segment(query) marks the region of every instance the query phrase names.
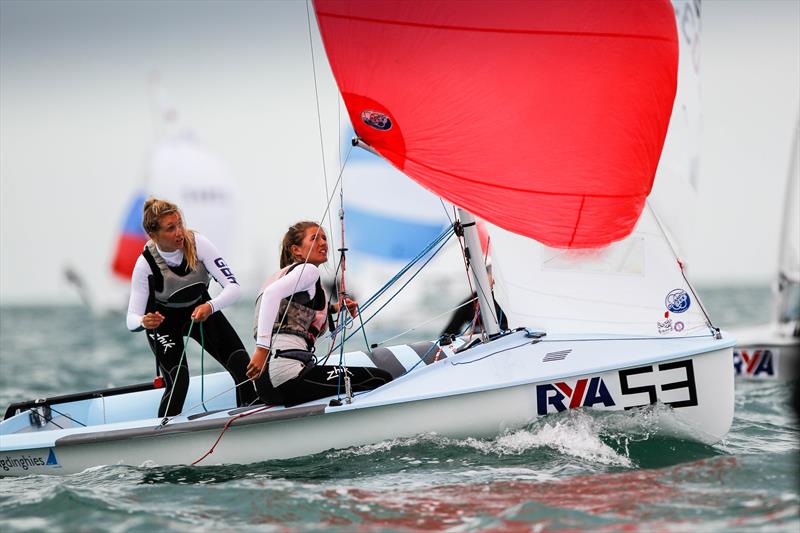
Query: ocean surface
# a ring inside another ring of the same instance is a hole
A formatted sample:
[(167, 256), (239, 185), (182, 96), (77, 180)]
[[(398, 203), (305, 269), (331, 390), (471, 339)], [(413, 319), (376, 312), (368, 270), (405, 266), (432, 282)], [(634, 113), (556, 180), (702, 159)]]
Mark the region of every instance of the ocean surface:
[[(295, 459), (232, 467), (98, 467), (69, 477), (39, 476), (0, 479), (0, 530), (5, 531), (287, 531), (291, 530), (352, 531), (466, 530), (535, 531), (800, 531), (800, 427), (789, 405), (793, 385), (779, 382), (737, 383), (734, 426), (723, 442), (710, 446), (652, 435), (652, 427), (633, 426), (631, 414), (592, 414), (578, 410), (542, 418), (524, 429), (489, 440), (443, 438), (427, 434)], [(0, 407), (4, 411), (11, 402), (152, 380), (155, 362), (142, 335), (127, 332), (122, 315), (95, 316), (83, 307), (4, 307), (0, 307)], [(699, 288), (713, 320), (722, 328), (756, 324), (769, 318), (770, 293), (768, 287)], [(251, 307), (241, 306), (226, 312), (240, 334), (250, 330)], [(189, 357), (193, 375), (199, 372), (199, 350)], [(206, 358), (206, 373), (220, 370), (214, 361)], [(654, 428), (662, 413), (652, 412)]]

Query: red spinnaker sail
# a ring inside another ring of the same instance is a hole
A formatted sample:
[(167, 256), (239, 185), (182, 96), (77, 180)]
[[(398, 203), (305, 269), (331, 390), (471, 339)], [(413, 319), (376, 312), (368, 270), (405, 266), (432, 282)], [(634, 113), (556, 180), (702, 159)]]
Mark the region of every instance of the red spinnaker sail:
[(331, 66), (357, 134), (403, 172), (438, 195), (499, 226), (555, 247), (600, 247), (623, 238), (631, 232), (650, 192), (664, 141), (676, 91), (678, 46), (673, 10), (668, 0), (556, 0), (476, 2), (459, 0), (410, 1), (400, 0), (314, 0), (318, 22)]

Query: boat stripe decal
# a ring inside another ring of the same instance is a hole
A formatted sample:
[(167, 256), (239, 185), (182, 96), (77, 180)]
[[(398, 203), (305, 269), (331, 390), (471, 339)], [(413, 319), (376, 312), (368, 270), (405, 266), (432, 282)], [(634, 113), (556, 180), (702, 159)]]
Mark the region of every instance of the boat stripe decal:
[(394, 353), (386, 347), (379, 347), (372, 350), (368, 355), (375, 365), (377, 367), (390, 373), (394, 379), (405, 373), (406, 369), (397, 359)]
[[(183, 422), (174, 422), (164, 427), (150, 425), (146, 427), (103, 431), (69, 435), (55, 440), (55, 447), (97, 443), (138, 438), (158, 437), (168, 434), (202, 431), (221, 430), (230, 421), (230, 417), (225, 416), (212, 419), (205, 419)], [(231, 428), (241, 426), (266, 423), (278, 421), (296, 419), (324, 413), (327, 404), (318, 404), (309, 406), (258, 412), (246, 417), (240, 418), (231, 424)], [(254, 409), (264, 406), (253, 406)]]
[(420, 357), (416, 351), (407, 345), (392, 346), (390, 349), (395, 355), (397, 359), (404, 367), (405, 371), (409, 371), (416, 366), (419, 369)]
[[(438, 347), (433, 347), (434, 343), (430, 342), (423, 342), (425, 341), (407, 345), (416, 352), (420, 359), (422, 359), (426, 365), (430, 365), (436, 359), (436, 355), (439, 350)], [(443, 352), (439, 355), (438, 359), (442, 359), (446, 358), (446, 354)]]
[(357, 366), (371, 368), (376, 368), (376, 365), (369, 356), (368, 354), (362, 351), (348, 353), (345, 359), (346, 366)]

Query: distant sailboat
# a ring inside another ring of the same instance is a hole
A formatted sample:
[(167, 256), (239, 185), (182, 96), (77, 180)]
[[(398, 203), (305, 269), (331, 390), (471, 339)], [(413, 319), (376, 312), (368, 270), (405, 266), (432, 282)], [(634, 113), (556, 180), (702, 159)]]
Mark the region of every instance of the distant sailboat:
[(734, 369), (737, 377), (752, 379), (770, 379), (791, 380), (800, 376), (800, 162), (800, 120), (795, 130), (789, 173), (787, 179), (782, 221), (777, 278), (773, 285), (772, 319), (770, 323), (752, 327), (732, 330), (732, 334), (738, 340), (734, 352)]

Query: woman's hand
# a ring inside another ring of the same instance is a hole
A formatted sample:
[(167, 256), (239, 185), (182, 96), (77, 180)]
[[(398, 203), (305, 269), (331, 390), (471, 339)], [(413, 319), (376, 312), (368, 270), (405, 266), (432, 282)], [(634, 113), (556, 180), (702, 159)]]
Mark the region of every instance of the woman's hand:
[(358, 312), (358, 303), (354, 301), (349, 298), (345, 297), (344, 302), (346, 307), (352, 318), (355, 318)]
[(247, 368), (246, 373), (249, 379), (253, 380), (259, 377), (263, 371), (268, 353), (267, 349), (261, 347), (257, 347), (253, 354)]
[[(358, 311), (358, 303), (354, 301), (347, 297), (344, 298), (344, 303), (346, 307), (352, 318), (356, 318)], [(334, 309), (334, 313), (338, 313), (340, 308), (340, 303), (335, 303), (330, 305)]]
[(157, 311), (154, 313), (148, 313), (143, 316), (141, 322), (142, 327), (149, 330), (157, 329), (161, 324), (164, 320), (166, 318)]
[(203, 322), (213, 313), (213, 309), (211, 305), (207, 302), (202, 304), (195, 308), (191, 316), (192, 320), (196, 322)]

